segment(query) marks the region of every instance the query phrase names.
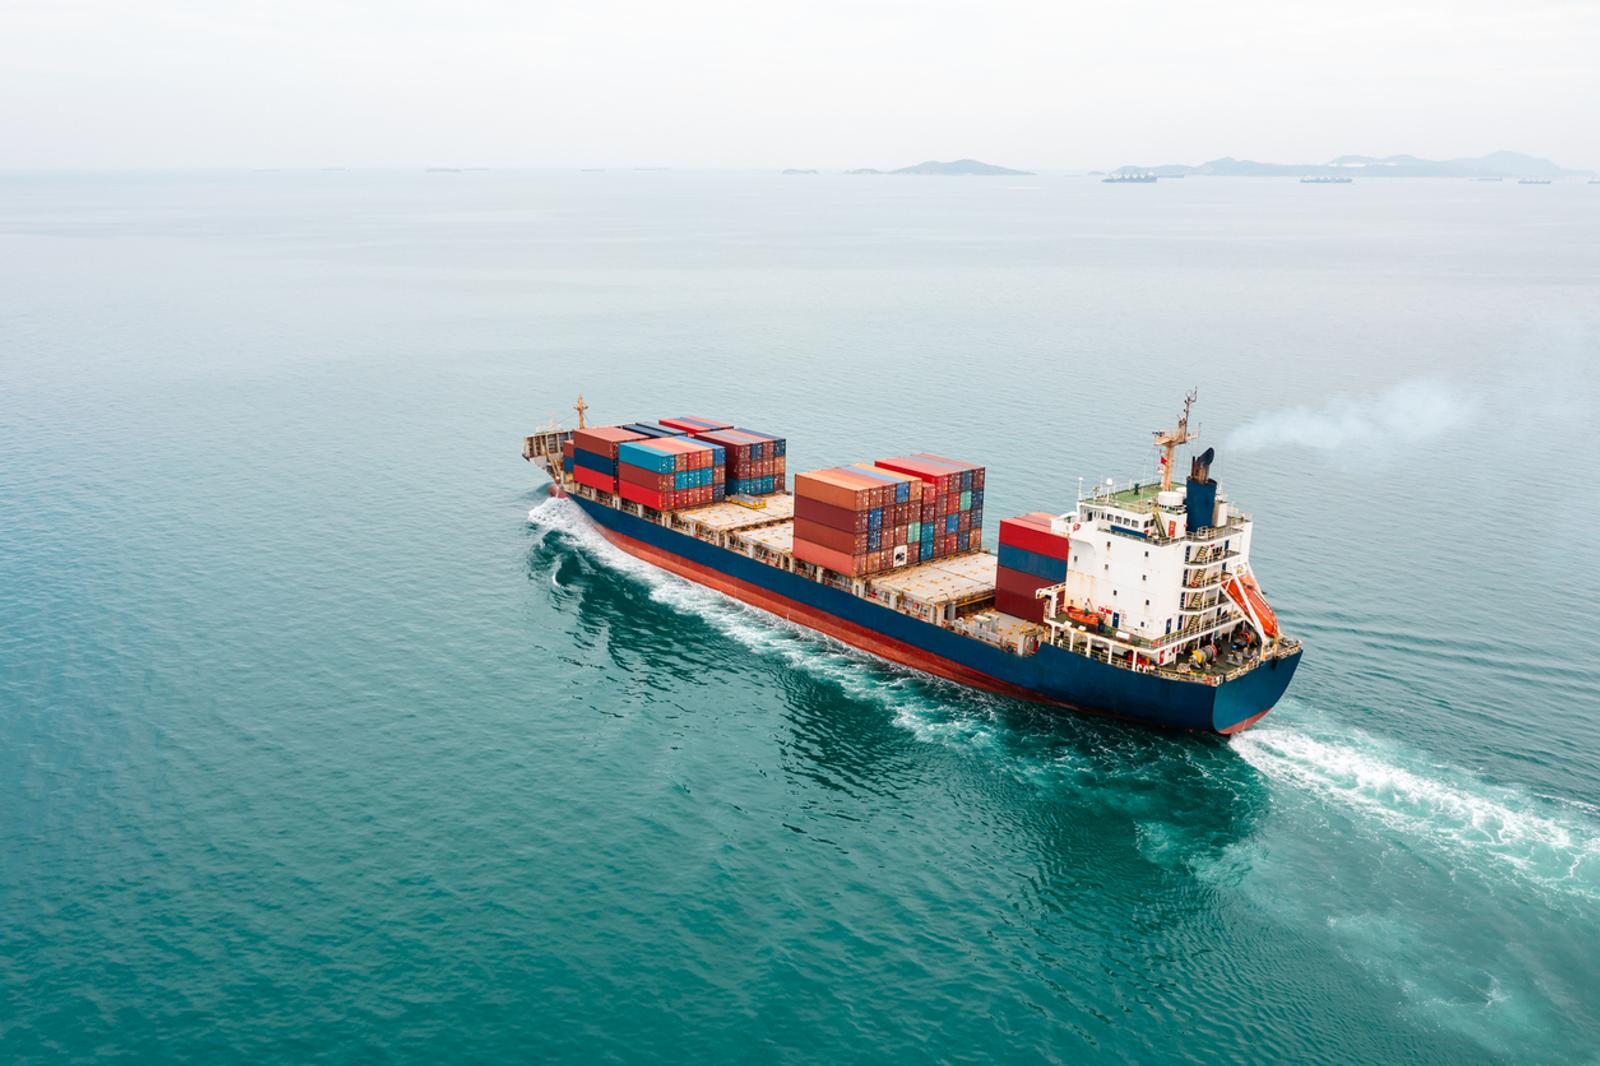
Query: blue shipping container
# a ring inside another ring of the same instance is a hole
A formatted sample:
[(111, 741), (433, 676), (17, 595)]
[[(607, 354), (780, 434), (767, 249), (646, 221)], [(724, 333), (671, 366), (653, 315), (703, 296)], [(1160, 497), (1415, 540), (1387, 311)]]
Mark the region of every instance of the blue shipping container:
[(882, 507), (877, 508), (873, 508), (868, 511), (868, 525), (870, 529), (877, 529), (882, 527), (883, 521)]
[(958, 532), (959, 524), (959, 515), (953, 513), (945, 516), (945, 534)]
[(616, 477), (616, 463), (610, 457), (575, 448), (574, 453), (574, 460), (577, 465), (593, 470), (610, 477)]
[(737, 432), (764, 439), (769, 444), (762, 447), (765, 455), (772, 458), (783, 457), (786, 453), (786, 444), (785, 440), (763, 432), (749, 430), (742, 427), (734, 427)]
[(617, 449), (620, 461), (638, 468), (661, 474), (673, 473), (675, 469), (675, 455), (644, 447), (634, 442), (622, 442)]
[(1000, 545), (998, 551), (998, 562), (1001, 567), (1022, 572), (1041, 579), (1056, 582), (1064, 581), (1067, 574), (1067, 562), (1009, 545)]

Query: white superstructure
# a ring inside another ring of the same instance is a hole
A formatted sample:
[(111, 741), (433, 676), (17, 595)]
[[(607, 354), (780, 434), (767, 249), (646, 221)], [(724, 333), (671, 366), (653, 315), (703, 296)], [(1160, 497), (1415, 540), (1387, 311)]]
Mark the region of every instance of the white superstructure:
[(1249, 569), (1253, 519), (1222, 496), (1210, 476), (1211, 450), (1196, 457), (1182, 489), (1173, 486), (1172, 465), (1177, 446), (1194, 439), (1187, 425), (1193, 393), (1189, 395), (1176, 429), (1155, 432), (1156, 442), (1162, 450), (1161, 479), (1146, 484), (1106, 485), (1079, 497), (1075, 509), (1052, 520), (1052, 531), (1070, 538), (1066, 581), (1035, 594), (1049, 601), (1044, 615), (1053, 642), (1077, 650), (1102, 650), (1106, 655), (1166, 666), (1209, 646), (1224, 645), (1243, 630), (1264, 646), (1278, 637), (1277, 623)]

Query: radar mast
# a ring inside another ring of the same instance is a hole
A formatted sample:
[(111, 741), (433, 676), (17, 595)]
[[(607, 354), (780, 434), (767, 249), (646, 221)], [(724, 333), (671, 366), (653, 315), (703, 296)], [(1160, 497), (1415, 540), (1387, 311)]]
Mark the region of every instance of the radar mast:
[(1162, 449), (1161, 466), (1161, 488), (1164, 492), (1172, 488), (1174, 452), (1178, 446), (1198, 438), (1198, 431), (1192, 434), (1189, 431), (1189, 419), (1192, 406), (1197, 399), (1198, 389), (1193, 387), (1185, 396), (1183, 408), (1175, 429), (1166, 429), (1153, 431), (1156, 445)]

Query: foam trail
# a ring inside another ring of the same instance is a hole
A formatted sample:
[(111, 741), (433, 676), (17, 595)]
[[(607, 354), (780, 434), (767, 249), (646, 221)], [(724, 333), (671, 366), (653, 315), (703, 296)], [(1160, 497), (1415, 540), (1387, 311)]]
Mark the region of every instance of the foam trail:
[(1267, 778), (1293, 784), (1325, 800), (1334, 801), (1397, 832), (1417, 838), (1471, 864), (1512, 874), (1551, 891), (1600, 902), (1600, 825), (1581, 814), (1538, 801), (1514, 789), (1498, 787), (1443, 770), (1438, 775), (1401, 766), (1401, 757), (1372, 742), (1323, 740), (1298, 732), (1266, 726), (1240, 735), (1233, 740), (1233, 748)]
[(1427, 379), (1412, 379), (1366, 397), (1338, 397), (1319, 407), (1304, 406), (1275, 411), (1251, 420), (1230, 434), (1225, 445), (1231, 451), (1247, 452), (1277, 447), (1304, 447), (1330, 451), (1352, 445), (1409, 444), (1435, 437), (1469, 420), (1478, 408), (1477, 400), (1444, 383)]
[[(831, 682), (853, 697), (877, 702), (897, 711), (896, 722), (917, 732), (921, 717), (936, 705), (916, 692), (922, 687), (946, 684), (937, 679), (891, 665), (820, 634), (673, 575), (629, 555), (605, 539), (570, 501), (552, 497), (531, 509), (527, 518), (534, 527), (558, 533), (578, 543), (590, 558), (649, 586), (651, 600), (699, 616), (753, 652), (778, 656), (789, 665)], [(929, 737), (947, 738), (955, 727), (929, 726)], [(864, 661), (879, 669), (862, 670)]]

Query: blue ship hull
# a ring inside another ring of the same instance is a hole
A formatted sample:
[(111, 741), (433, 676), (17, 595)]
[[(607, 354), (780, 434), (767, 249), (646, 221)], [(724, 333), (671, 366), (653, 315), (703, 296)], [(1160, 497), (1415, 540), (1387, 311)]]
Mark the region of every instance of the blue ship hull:
[(1274, 707), (1295, 674), (1301, 651), (1263, 661), (1253, 670), (1219, 684), (1140, 673), (1044, 644), (1032, 656), (1020, 656), (582, 497), (570, 497), (615, 545), (656, 565), (895, 662), (981, 688), (1091, 714), (1104, 715), (1164, 728), (1227, 734), (1245, 728)]

